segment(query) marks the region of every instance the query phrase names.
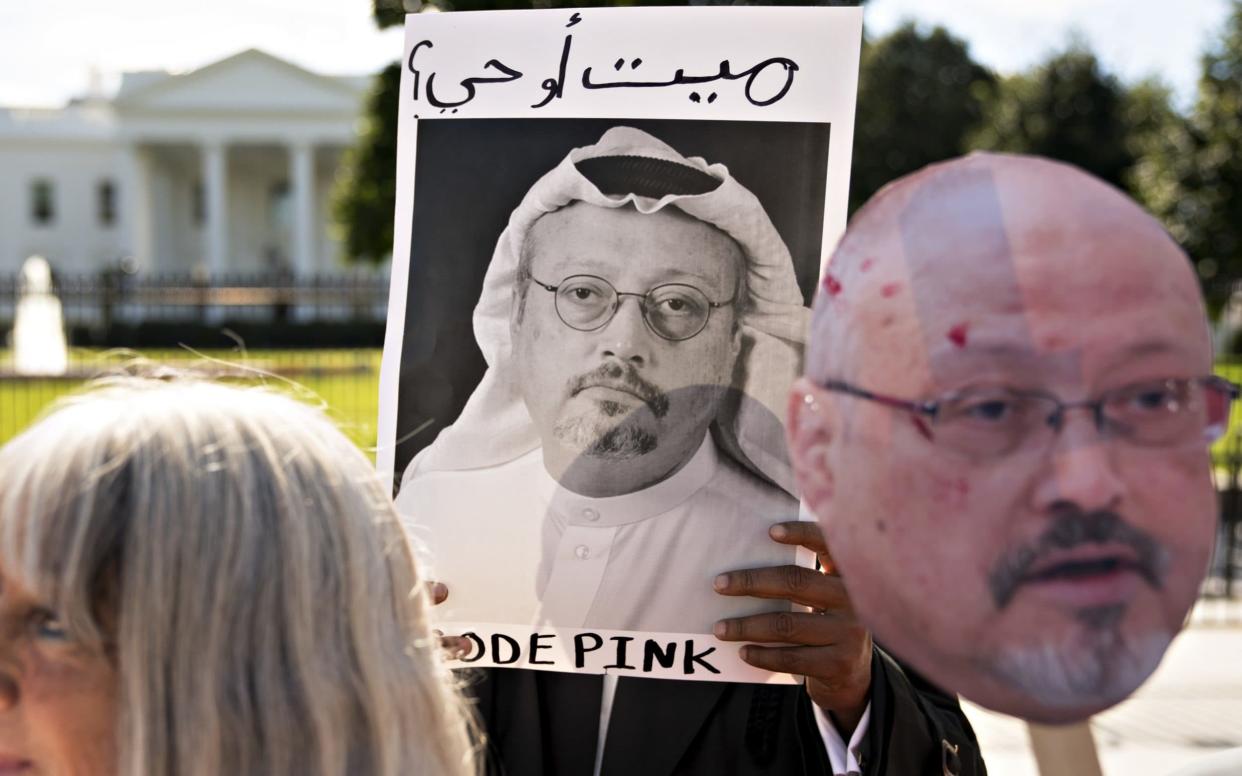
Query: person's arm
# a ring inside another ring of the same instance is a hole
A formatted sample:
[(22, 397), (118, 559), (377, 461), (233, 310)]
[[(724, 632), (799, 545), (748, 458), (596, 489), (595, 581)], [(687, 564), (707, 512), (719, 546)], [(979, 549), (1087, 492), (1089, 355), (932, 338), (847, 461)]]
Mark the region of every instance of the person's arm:
[(771, 530), (773, 540), (814, 550), (819, 560), (819, 571), (793, 565), (731, 572), (716, 580), (716, 592), (788, 601), (812, 608), (810, 612), (779, 612), (725, 620), (717, 624), (716, 635), (723, 640), (754, 642), (740, 648), (743, 660), (760, 668), (805, 676), (808, 700), (802, 727), (818, 730), (834, 773), (890, 774), (943, 776), (946, 762), (964, 776), (986, 773), (974, 734), (957, 701), (899, 665), (872, 642), (870, 635), (859, 622), (818, 525), (807, 520), (774, 524)]
[(718, 594), (773, 599), (809, 607), (811, 612), (774, 612), (718, 621), (713, 631), (721, 640), (754, 642), (740, 648), (741, 659), (759, 668), (804, 676), (809, 697), (832, 718), (838, 731), (847, 738), (859, 722), (868, 703), (871, 680), (872, 645), (870, 633), (859, 622), (817, 522), (791, 521), (774, 524), (769, 533), (775, 542), (804, 547), (816, 553), (821, 568), (817, 570), (793, 565), (734, 571), (719, 575), (713, 584)]
[(872, 644), (870, 635), (858, 621), (817, 523), (806, 521), (776, 523), (769, 532), (775, 542), (808, 548), (817, 554), (820, 570), (793, 565), (730, 572), (717, 578), (714, 588), (720, 593), (782, 600), (812, 608), (810, 612), (777, 612), (723, 620), (716, 624), (715, 635), (723, 640), (754, 642), (740, 648), (741, 659), (757, 667), (805, 677), (807, 692), (817, 711), (816, 723), (835, 773), (845, 773), (856, 766), (851, 755), (866, 735), (870, 704)]

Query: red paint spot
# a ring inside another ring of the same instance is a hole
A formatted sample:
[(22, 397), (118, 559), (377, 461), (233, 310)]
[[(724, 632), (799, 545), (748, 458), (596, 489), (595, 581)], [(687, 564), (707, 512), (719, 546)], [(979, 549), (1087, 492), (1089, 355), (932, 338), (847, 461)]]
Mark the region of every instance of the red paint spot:
[(889, 283), (881, 286), (881, 295), (885, 298), (890, 298), (895, 295), (900, 291), (901, 285), (900, 283)]
[(967, 323), (959, 323), (951, 328), (947, 335), (948, 339), (957, 347), (964, 347), (967, 342), (967, 333), (969, 328)]
[(834, 297), (840, 294), (842, 287), (839, 281), (832, 274), (826, 274), (823, 281), (823, 288), (829, 295)]
[(955, 509), (965, 504), (970, 491), (969, 483), (965, 477), (958, 477), (951, 480), (934, 478), (932, 483), (933, 487), (932, 497), (939, 502), (943, 502)]
[(912, 422), (919, 434), (929, 441), (933, 439), (931, 430), (925, 419), (917, 415), (910, 415)]
[(871, 269), (874, 264), (874, 258), (866, 258), (861, 264), (861, 272), (865, 273)]

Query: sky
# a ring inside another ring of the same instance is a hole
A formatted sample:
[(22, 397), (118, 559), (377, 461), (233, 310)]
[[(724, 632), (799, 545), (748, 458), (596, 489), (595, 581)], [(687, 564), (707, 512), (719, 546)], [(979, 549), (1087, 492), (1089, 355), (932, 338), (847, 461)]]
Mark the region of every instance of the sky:
[[(104, 90), (115, 89), (122, 71), (153, 69), (188, 71), (250, 47), (259, 48), (317, 72), (356, 75), (375, 71), (401, 55), (401, 32), (396, 29), (377, 31), (371, 19), (371, 0), (215, 0), (199, 3), (178, 3), (171, 0), (117, 0), (69, 3), (22, 0), (0, 0), (0, 106), (56, 106), (87, 91), (95, 71)], [(908, 19), (924, 25), (942, 25), (968, 42), (974, 58), (1003, 74), (1020, 71), (1065, 48), (1072, 35), (1081, 36), (1111, 70), (1128, 82), (1155, 75), (1171, 85), (1183, 107), (1193, 99), (1199, 56), (1223, 24), (1230, 9), (1227, 0), (973, 0), (869, 0), (865, 14), (868, 35), (882, 35)]]

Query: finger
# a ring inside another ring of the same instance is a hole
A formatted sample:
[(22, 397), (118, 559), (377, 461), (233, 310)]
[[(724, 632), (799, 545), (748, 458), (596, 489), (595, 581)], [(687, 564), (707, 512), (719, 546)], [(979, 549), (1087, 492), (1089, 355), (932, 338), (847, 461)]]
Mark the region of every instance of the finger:
[(427, 582), (427, 592), (431, 599), (433, 605), (438, 605), (446, 601), (449, 593), (447, 586), (439, 582)]
[(852, 615), (843, 616), (814, 614), (795, 612), (778, 612), (721, 620), (714, 625), (713, 632), (716, 637), (728, 641), (743, 641), (814, 646), (827, 646), (857, 637), (858, 627)]
[(841, 579), (796, 565), (781, 566), (735, 571), (718, 575), (712, 583), (718, 594), (787, 600), (812, 608), (830, 611), (853, 610)]
[(783, 544), (802, 546), (816, 553), (824, 573), (833, 574), (838, 573), (820, 525), (816, 521), (799, 520), (781, 522), (772, 525), (768, 532), (772, 539)]
[(743, 661), (755, 667), (775, 672), (814, 677), (838, 675), (848, 670), (850, 666), (848, 656), (843, 651), (825, 646), (802, 646), (770, 647), (753, 645), (741, 646), (739, 654)]
[(461, 659), (468, 657), (473, 647), (471, 639), (459, 636), (441, 636), (440, 641), (441, 647), (449, 659)]
[(775, 523), (769, 528), (769, 534), (774, 540), (783, 544), (800, 545), (812, 550), (818, 554), (827, 553), (828, 551), (822, 530), (817, 522), (808, 520), (795, 520)]

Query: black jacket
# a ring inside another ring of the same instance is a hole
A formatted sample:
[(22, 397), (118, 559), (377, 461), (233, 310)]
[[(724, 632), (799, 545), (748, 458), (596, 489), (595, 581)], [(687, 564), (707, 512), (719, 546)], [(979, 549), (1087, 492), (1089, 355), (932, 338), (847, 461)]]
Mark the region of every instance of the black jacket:
[[(618, 682), (600, 776), (758, 775), (823, 776), (832, 772), (814, 717), (809, 697), (801, 686), (736, 684), (624, 678)], [(591, 776), (594, 765), (602, 687), (600, 676), (494, 669), (467, 673), (467, 682), (488, 736), (488, 773), (494, 776)], [(863, 776), (942, 776), (946, 773), (973, 776), (986, 774), (975, 736), (956, 699), (908, 672), (877, 648), (872, 662), (871, 719), (862, 754)]]

